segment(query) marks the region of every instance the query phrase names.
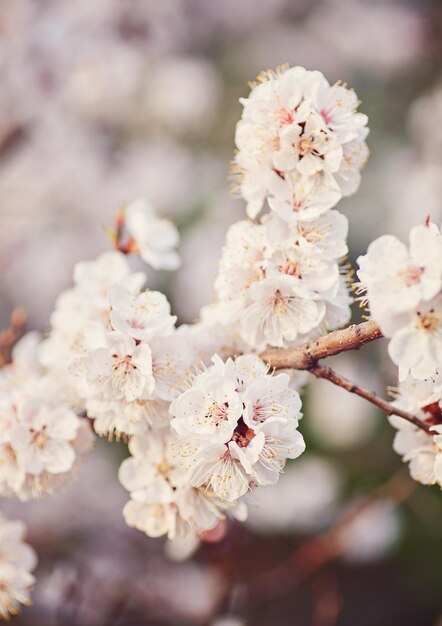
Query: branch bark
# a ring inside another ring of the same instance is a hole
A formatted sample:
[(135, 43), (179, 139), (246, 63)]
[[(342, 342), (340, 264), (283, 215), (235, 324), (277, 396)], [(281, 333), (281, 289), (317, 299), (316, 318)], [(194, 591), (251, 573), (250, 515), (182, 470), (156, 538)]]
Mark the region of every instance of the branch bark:
[(365, 344), (380, 338), (383, 336), (379, 326), (372, 320), (350, 326), (344, 329), (335, 331), (295, 348), (285, 349), (268, 349), (259, 356), (274, 369), (286, 369), (307, 370), (318, 378), (323, 378), (367, 400), (379, 408), (388, 415), (396, 415), (408, 421), (428, 434), (432, 435), (429, 425), (411, 414), (393, 406), (372, 392), (363, 388), (340, 375), (330, 368), (317, 364), (320, 359), (330, 357), (349, 350), (357, 350)]
[(317, 363), (318, 360), (336, 355), (342, 352), (352, 350), (356, 350), (365, 344), (380, 338), (383, 336), (379, 327), (373, 320), (371, 320), (358, 324), (352, 325), (344, 329), (335, 331), (295, 348), (285, 349), (271, 349), (267, 350), (260, 355), (263, 360), (276, 369), (286, 369), (308, 370)]

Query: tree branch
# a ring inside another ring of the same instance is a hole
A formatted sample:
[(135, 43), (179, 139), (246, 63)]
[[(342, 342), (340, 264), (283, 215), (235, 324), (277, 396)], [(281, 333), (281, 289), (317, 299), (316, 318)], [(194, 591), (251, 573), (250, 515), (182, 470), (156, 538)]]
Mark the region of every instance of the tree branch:
[(326, 335), (295, 348), (283, 349), (269, 349), (260, 354), (260, 358), (275, 369), (292, 369), (309, 371), (318, 378), (323, 378), (367, 400), (379, 408), (388, 415), (396, 415), (408, 421), (428, 434), (432, 435), (429, 425), (411, 414), (393, 406), (372, 392), (363, 388), (340, 375), (330, 368), (318, 365), (319, 359), (330, 357), (349, 350), (357, 350), (362, 346), (383, 336), (379, 327), (372, 319), (365, 322), (332, 332)]
[(257, 575), (251, 582), (249, 586), (249, 600), (255, 604), (261, 605), (288, 593), (309, 579), (323, 567), (344, 553), (348, 544), (346, 540), (348, 527), (353, 523), (355, 519), (364, 514), (376, 502), (383, 499), (387, 499), (397, 504), (406, 500), (413, 492), (416, 487), (416, 483), (410, 479), (407, 468), (401, 468), (387, 483), (376, 488), (374, 492), (355, 503), (338, 518), (330, 528), (308, 540), (300, 546), (285, 560), (270, 571)]
[(430, 425), (411, 414), (396, 407), (381, 398), (371, 391), (361, 387), (339, 374), (329, 367), (327, 367), (316, 364), (308, 370), (316, 377), (328, 380), (338, 386), (365, 399), (379, 408), (389, 416), (396, 415), (402, 418), (423, 430), (430, 435), (434, 434), (430, 429)]
[(357, 324), (352, 325), (344, 329), (335, 331), (295, 348), (285, 349), (268, 349), (259, 356), (275, 369), (282, 369), (287, 368), (301, 370), (309, 370), (320, 359), (329, 357), (345, 351), (354, 350), (358, 349), (365, 344), (382, 337), (380, 327), (372, 320)]

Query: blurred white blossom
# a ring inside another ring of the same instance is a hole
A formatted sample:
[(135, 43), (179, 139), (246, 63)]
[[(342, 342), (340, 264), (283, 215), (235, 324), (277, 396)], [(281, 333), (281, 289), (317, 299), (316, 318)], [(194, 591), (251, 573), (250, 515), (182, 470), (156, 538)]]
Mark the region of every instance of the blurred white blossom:
[[(249, 503), (249, 515), (246, 523), (255, 531), (261, 533), (267, 533), (313, 532), (325, 526), (334, 514), (337, 500), (341, 486), (342, 477), (335, 465), (325, 459), (311, 454), (293, 464), (289, 465), (277, 485), (260, 489)], [(277, 510), (279, 515), (274, 515)]]
[(20, 611), (20, 605), (30, 605), (30, 590), (35, 581), (34, 576), (30, 573), (36, 568), (37, 560), (35, 552), (24, 540), (26, 529), (25, 525), (19, 521), (10, 521), (0, 515), (0, 551), (1, 555), (0, 572), (0, 616), (3, 620), (7, 620)]
[(363, 511), (357, 514), (351, 522), (346, 524), (339, 537), (339, 541), (344, 551), (344, 557), (350, 562), (367, 562), (380, 559), (390, 552), (397, 543), (401, 535), (402, 526), (400, 517), (394, 504), (387, 499), (383, 499), (371, 504)]

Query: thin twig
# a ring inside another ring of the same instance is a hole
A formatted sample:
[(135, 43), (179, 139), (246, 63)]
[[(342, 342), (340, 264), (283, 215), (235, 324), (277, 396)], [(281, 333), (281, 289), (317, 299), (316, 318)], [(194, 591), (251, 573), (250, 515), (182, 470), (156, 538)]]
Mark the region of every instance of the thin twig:
[(276, 369), (282, 369), (287, 368), (301, 370), (309, 370), (318, 360), (339, 354), (341, 352), (358, 349), (365, 344), (380, 338), (383, 336), (379, 327), (373, 320), (371, 320), (358, 324), (352, 325), (344, 329), (335, 331), (295, 348), (285, 349), (268, 349), (259, 356), (272, 367)]
[(373, 320), (371, 320), (333, 332), (295, 348), (285, 349), (268, 349), (259, 356), (274, 369), (286, 369), (305, 370), (309, 371), (318, 378), (323, 378), (328, 380), (352, 393), (356, 394), (375, 405), (388, 415), (396, 415), (408, 421), (428, 434), (432, 435), (429, 425), (411, 414), (396, 407), (379, 397), (375, 393), (365, 389), (340, 375), (330, 368), (322, 366), (318, 364), (319, 359), (330, 357), (351, 350), (356, 350), (365, 344), (380, 338), (383, 336), (379, 327)]
[(379, 397), (375, 393), (360, 386), (347, 379), (330, 368), (317, 364), (308, 369), (315, 377), (325, 379), (340, 387), (365, 399), (379, 408), (389, 416), (394, 415), (401, 417), (432, 436), (431, 426), (413, 415), (395, 406)]

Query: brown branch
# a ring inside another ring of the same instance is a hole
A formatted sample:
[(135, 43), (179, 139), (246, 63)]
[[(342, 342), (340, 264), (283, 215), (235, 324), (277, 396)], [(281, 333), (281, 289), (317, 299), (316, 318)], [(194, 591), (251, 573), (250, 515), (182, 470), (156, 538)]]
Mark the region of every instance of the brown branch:
[(374, 492), (355, 503), (348, 509), (326, 530), (320, 534), (309, 539), (295, 550), (288, 558), (271, 570), (256, 576), (249, 585), (249, 599), (255, 604), (262, 604), (286, 594), (295, 588), (304, 583), (329, 563), (344, 554), (348, 545), (346, 540), (347, 530), (354, 520), (365, 513), (375, 503), (380, 500), (385, 499), (398, 504), (408, 499), (416, 487), (416, 483), (409, 478), (408, 469), (400, 469), (387, 483), (376, 488)]
[(308, 369), (315, 377), (325, 379), (340, 387), (365, 399), (379, 408), (389, 416), (396, 415), (402, 418), (423, 430), (428, 434), (432, 436), (431, 426), (413, 415), (394, 406), (390, 403), (384, 400), (371, 391), (361, 387), (339, 374), (329, 367), (327, 367), (317, 364)]
[(352, 325), (344, 329), (335, 331), (295, 348), (285, 349), (268, 349), (259, 356), (275, 369), (282, 369), (287, 368), (301, 370), (307, 370), (314, 366), (318, 360), (339, 354), (341, 352), (358, 349), (365, 344), (382, 337), (380, 327), (372, 320), (358, 324)]
[(326, 335), (295, 348), (285, 349), (268, 349), (259, 356), (274, 369), (285, 369), (308, 370), (318, 378), (323, 378), (328, 380), (352, 393), (356, 394), (375, 405), (388, 415), (396, 415), (410, 422), (428, 434), (432, 434), (429, 425), (411, 414), (393, 406), (388, 402), (382, 399), (374, 393), (359, 386), (340, 375), (330, 368), (318, 365), (319, 359), (330, 357), (346, 351), (358, 349), (362, 346), (383, 336), (379, 327), (372, 319), (365, 322), (332, 332)]

